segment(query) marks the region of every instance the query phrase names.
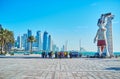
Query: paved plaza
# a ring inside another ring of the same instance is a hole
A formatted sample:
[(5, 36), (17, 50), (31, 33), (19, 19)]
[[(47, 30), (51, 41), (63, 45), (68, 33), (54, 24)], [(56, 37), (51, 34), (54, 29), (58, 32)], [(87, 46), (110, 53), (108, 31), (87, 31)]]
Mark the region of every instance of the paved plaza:
[(120, 79), (120, 58), (114, 59), (116, 58), (109, 59), (85, 58), (75, 58), (69, 59), (71, 58), (65, 59), (44, 59), (36, 57), (37, 58), (33, 57), (34, 58), (0, 58), (0, 79)]

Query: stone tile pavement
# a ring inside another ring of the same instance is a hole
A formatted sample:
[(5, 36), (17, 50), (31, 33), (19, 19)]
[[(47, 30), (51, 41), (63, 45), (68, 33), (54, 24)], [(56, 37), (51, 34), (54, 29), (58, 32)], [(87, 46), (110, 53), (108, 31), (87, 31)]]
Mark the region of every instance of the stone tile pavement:
[(120, 58), (114, 59), (106, 59), (88, 58), (84, 58), (62, 59), (51, 59), (33, 58), (0, 58), (0, 79), (120, 79)]

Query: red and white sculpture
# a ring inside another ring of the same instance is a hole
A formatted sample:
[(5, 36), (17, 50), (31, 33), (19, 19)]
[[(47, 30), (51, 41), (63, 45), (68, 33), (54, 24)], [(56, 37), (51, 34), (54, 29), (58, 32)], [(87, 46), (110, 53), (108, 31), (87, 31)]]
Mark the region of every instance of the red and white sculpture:
[(99, 20), (98, 21), (97, 26), (98, 24), (99, 29), (97, 31), (96, 35), (94, 39), (94, 43), (97, 41), (98, 50), (99, 56), (102, 56), (103, 53), (105, 53), (107, 57), (108, 55), (108, 57), (113, 55), (113, 47), (112, 32), (112, 20), (114, 16), (110, 13), (105, 13), (107, 14), (102, 14)]

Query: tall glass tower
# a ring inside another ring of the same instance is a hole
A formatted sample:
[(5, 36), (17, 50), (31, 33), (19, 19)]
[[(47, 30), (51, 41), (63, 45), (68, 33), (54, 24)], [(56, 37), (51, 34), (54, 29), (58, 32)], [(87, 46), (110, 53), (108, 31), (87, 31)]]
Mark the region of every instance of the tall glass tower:
[(27, 50), (27, 34), (23, 34), (22, 39), (22, 46), (26, 52)]
[(21, 48), (22, 47), (21, 42), (21, 36), (18, 36), (17, 39), (17, 48)]
[(47, 51), (47, 34), (49, 34), (45, 31), (43, 35), (43, 51)]
[(36, 36), (36, 46), (38, 49), (38, 51), (40, 51), (42, 47), (41, 40), (41, 31), (37, 31)]
[[(32, 37), (32, 31), (28, 29), (28, 33), (27, 37), (28, 35), (27, 40), (31, 35)], [(30, 43), (28, 41), (27, 48), (28, 52), (30, 49)]]
[(49, 35), (48, 40), (48, 51), (52, 51), (52, 46), (51, 35)]
[(32, 36), (32, 31), (28, 29), (28, 37)]
[(0, 23), (0, 30), (2, 30), (2, 25)]

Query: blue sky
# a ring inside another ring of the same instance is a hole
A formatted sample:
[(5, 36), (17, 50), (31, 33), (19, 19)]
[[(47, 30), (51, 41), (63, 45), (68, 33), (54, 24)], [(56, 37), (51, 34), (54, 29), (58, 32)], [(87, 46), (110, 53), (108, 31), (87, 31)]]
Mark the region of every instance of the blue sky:
[(111, 13), (115, 15), (115, 17), (113, 21), (113, 37), (114, 51), (120, 51), (120, 7), (120, 0), (0, 0), (0, 24), (2, 24), (4, 28), (14, 31), (15, 37), (22, 34), (27, 33), (27, 29), (31, 29), (34, 35), (37, 30), (40, 30), (42, 33), (42, 35), (44, 31), (46, 31), (50, 34), (51, 34), (53, 42), (57, 45), (57, 46), (62, 47), (63, 44), (65, 44), (65, 41), (68, 40), (68, 49), (75, 50), (79, 49), (79, 41), (81, 38), (81, 44), (86, 50), (91, 51), (95, 51), (97, 50), (97, 46), (93, 42), (96, 32), (98, 28), (97, 23), (97, 21), (102, 13), (113, 12)]

